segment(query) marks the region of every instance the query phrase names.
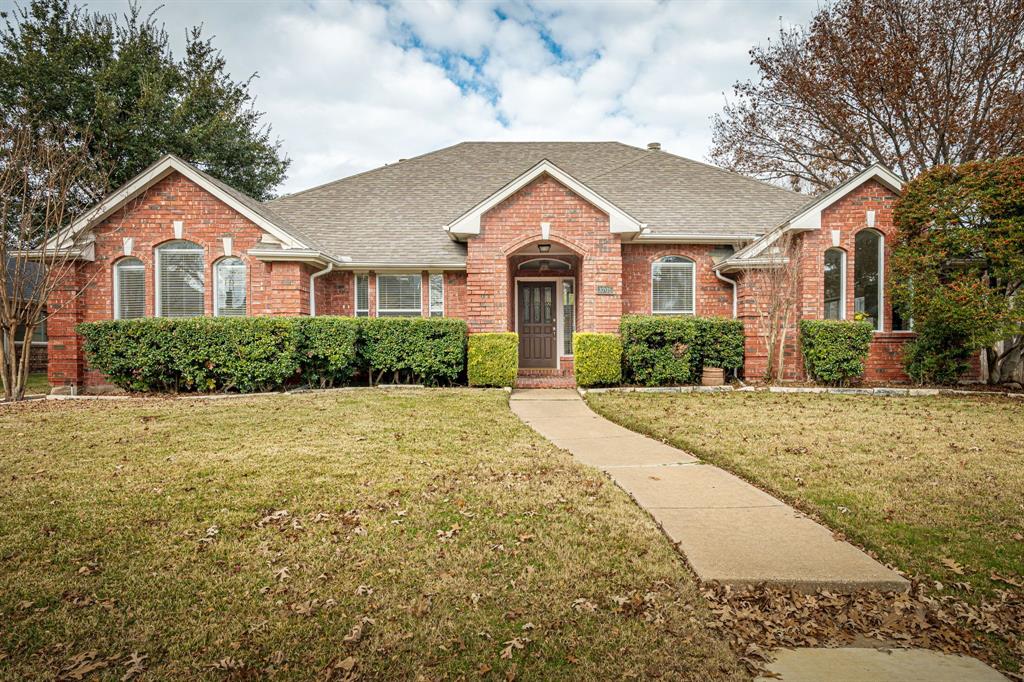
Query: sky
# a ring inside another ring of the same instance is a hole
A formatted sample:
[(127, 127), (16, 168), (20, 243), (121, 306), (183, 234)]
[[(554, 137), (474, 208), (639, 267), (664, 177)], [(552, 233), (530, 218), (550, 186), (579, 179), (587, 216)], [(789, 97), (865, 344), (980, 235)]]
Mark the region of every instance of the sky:
[[(234, 78), (258, 74), (251, 88), (292, 164), (280, 193), (291, 192), (466, 140), (615, 140), (640, 146), (657, 140), (667, 151), (705, 161), (711, 144), (711, 116), (721, 110), (734, 82), (754, 76), (748, 50), (775, 37), (781, 25), (806, 24), (819, 4), (814, 0), (782, 2), (733, 1), (729, 2), (511, 2), (436, 0), (396, 3), (331, 1), (273, 2), (143, 0), (143, 9), (157, 9), (179, 55), (187, 27), (201, 23), (225, 56)], [(86, 6), (103, 12), (123, 12), (127, 1), (92, 0)]]

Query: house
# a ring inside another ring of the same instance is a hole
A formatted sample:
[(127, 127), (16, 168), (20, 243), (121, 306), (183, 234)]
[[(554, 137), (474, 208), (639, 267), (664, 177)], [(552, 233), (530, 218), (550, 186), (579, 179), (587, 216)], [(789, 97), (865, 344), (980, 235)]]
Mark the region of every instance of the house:
[[(59, 247), (73, 251), (78, 266), (49, 301), (50, 380), (57, 391), (95, 388), (104, 380), (87, 369), (74, 327), (78, 322), (147, 316), (258, 315), (445, 316), (466, 319), (471, 333), (514, 330), (520, 334), (520, 367), (529, 373), (571, 377), (573, 331), (616, 332), (622, 315), (632, 313), (739, 317), (746, 322), (746, 377), (762, 377), (767, 358), (758, 308), (766, 296), (756, 274), (779, 263), (778, 243), (795, 235), (800, 317), (846, 319), (861, 311), (877, 325), (866, 374), (867, 380), (902, 380), (901, 349), (912, 333), (890, 304), (885, 285), (885, 260), (893, 230), (892, 209), (903, 181), (882, 166), (873, 166), (828, 193), (812, 198), (665, 152), (655, 143), (644, 149), (614, 142), (466, 142), (262, 203), (239, 192), (173, 156), (164, 157), (81, 217)], [(788, 362), (788, 377), (801, 378), (800, 361)]]

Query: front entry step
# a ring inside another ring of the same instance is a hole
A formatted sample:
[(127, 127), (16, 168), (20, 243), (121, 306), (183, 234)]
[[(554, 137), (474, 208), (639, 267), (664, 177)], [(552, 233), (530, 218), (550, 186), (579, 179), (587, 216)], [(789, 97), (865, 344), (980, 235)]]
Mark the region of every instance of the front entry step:
[(518, 370), (516, 389), (551, 388), (576, 388), (574, 377), (573, 370), (569, 368), (525, 368)]

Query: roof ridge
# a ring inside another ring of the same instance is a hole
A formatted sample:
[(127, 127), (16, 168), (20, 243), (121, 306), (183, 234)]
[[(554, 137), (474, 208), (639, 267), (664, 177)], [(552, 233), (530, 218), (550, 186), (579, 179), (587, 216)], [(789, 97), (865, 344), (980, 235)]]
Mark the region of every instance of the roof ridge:
[(383, 165), (350, 175), (345, 176), (302, 190), (271, 199), (265, 202), (259, 202), (265, 205), (299, 196), (305, 194), (334, 185), (338, 183), (378, 172), (395, 166), (399, 163), (406, 163), (418, 160), (468, 144), (470, 143), (466, 141), (462, 141), (457, 143), (402, 160), (396, 163), (386, 163)]

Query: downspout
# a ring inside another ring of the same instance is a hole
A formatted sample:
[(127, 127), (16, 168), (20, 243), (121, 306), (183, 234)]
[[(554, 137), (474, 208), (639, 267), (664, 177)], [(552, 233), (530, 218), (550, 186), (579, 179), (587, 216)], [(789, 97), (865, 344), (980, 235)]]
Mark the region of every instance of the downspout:
[(315, 285), (315, 280), (320, 277), (329, 273), (332, 272), (334, 266), (333, 262), (330, 262), (325, 269), (311, 274), (310, 279), (309, 291), (310, 301), (309, 309), (311, 317), (316, 317)]
[(718, 270), (713, 270), (716, 278), (731, 285), (733, 294), (732, 301), (732, 316), (735, 320), (738, 316), (737, 289), (737, 284), (736, 280), (728, 278), (722, 275)]

